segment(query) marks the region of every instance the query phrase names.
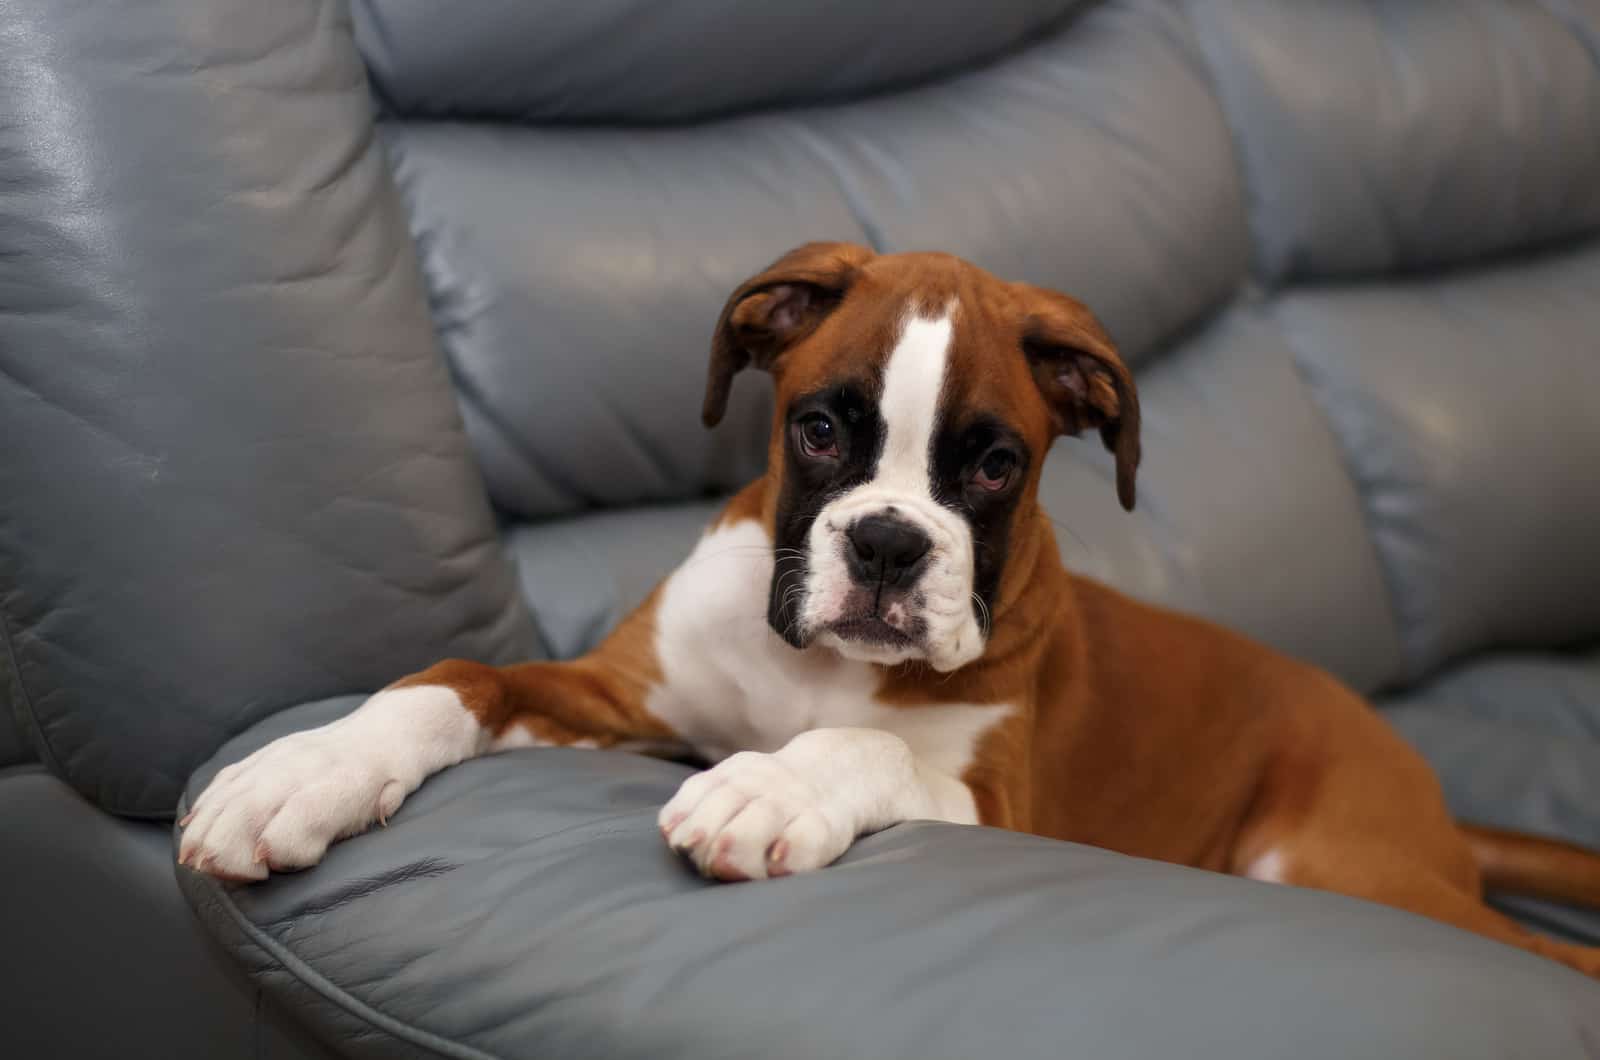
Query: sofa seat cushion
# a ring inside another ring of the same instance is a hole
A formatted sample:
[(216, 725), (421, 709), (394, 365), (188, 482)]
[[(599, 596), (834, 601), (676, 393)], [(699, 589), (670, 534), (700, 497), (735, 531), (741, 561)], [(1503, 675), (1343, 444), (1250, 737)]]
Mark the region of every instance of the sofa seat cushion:
[[(699, 879), (659, 841), (653, 815), (686, 773), (676, 765), (618, 753), (536, 748), (473, 761), (430, 779), (383, 828), (335, 846), (320, 867), (250, 886), (230, 887), (181, 869), (180, 884), (210, 930), (281, 1000), (351, 1055), (499, 1057), (899, 1057), (1060, 1057), (1063, 1048), (1102, 1058), (1574, 1057), (1600, 1043), (1600, 986), (1554, 963), (1411, 915), (1343, 897), (1247, 881), (989, 829), (930, 824), (902, 825), (861, 841), (839, 864), (822, 873), (754, 884), (712, 885)], [(325, 722), (356, 705), (352, 697), (290, 710), (232, 741), (190, 781), (190, 800), (222, 766), (285, 732)]]
[[(1463, 820), (1543, 834), (1600, 849), (1600, 649), (1599, 645), (1576, 651), (1557, 653), (1508, 653), (1479, 657), (1382, 704), (1391, 719), (1430, 761), (1442, 779), (1453, 811)], [(1600, 914), (1521, 900), (1504, 903), (1506, 908), (1534, 926), (1600, 945)]]

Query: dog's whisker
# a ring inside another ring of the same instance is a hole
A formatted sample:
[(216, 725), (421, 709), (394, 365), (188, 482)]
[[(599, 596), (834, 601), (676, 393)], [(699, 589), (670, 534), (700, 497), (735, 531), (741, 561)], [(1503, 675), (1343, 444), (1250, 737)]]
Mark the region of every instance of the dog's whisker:
[(979, 625), (981, 634), (987, 639), (992, 628), (991, 617), (988, 606), (977, 592), (972, 592), (971, 596), (972, 600), (977, 606), (979, 613)]

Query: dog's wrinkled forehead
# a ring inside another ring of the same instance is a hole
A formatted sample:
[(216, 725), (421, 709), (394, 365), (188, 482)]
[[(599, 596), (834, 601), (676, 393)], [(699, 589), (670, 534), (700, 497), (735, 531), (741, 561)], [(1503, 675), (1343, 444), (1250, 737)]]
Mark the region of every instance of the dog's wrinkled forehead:
[(859, 386), (890, 422), (914, 417), (922, 422), (924, 444), (934, 416), (945, 418), (968, 410), (1015, 421), (1015, 428), (1044, 438), (1049, 432), (1047, 413), (1015, 348), (1019, 340), (1013, 295), (991, 276), (946, 255), (878, 257), (860, 268), (837, 307), (821, 321), (812, 340), (797, 345), (780, 369), (780, 398), (787, 399), (840, 385)]

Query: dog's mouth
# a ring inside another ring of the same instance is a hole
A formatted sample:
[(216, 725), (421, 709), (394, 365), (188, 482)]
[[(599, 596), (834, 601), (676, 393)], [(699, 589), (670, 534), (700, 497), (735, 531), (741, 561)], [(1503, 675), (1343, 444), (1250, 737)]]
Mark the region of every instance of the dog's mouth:
[(826, 630), (842, 640), (876, 647), (908, 649), (916, 645), (914, 638), (879, 615), (873, 614), (842, 619), (830, 624)]
[(839, 614), (823, 628), (839, 640), (852, 645), (877, 651), (903, 652), (917, 649), (926, 631), (926, 624), (920, 614), (921, 600), (919, 594), (898, 591), (891, 594), (857, 588), (847, 596)]

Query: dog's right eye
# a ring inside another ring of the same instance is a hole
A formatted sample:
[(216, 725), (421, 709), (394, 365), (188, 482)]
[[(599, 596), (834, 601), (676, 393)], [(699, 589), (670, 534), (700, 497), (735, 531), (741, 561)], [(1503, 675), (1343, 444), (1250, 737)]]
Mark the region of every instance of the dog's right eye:
[(1016, 454), (1004, 449), (995, 449), (989, 453), (980, 464), (972, 482), (983, 491), (996, 492), (1003, 489), (1009, 484), (1012, 473), (1018, 464)]
[(796, 427), (800, 447), (807, 456), (813, 458), (837, 458), (839, 454), (835, 425), (829, 417), (820, 413), (813, 413), (800, 420)]

